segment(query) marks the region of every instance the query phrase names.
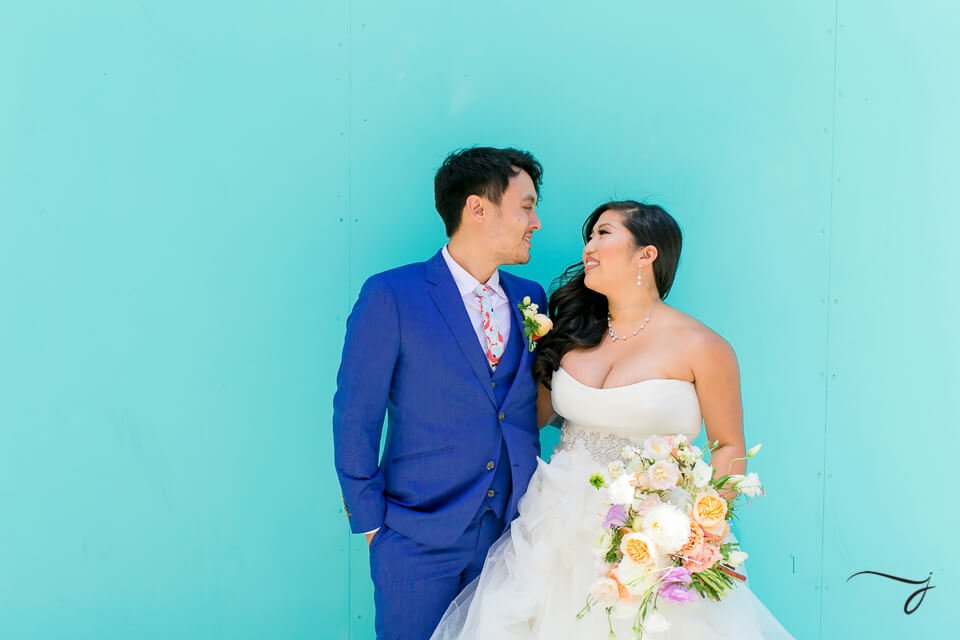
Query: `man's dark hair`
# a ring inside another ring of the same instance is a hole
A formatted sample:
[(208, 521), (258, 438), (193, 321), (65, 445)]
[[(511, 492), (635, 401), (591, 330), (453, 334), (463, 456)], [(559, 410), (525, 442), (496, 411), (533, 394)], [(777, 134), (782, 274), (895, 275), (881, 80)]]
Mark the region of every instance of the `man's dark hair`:
[(444, 222), (447, 236), (452, 236), (460, 226), (466, 199), (471, 195), (482, 196), (499, 205), (510, 178), (524, 171), (530, 176), (539, 197), (543, 166), (528, 152), (512, 148), (475, 147), (456, 151), (447, 156), (435, 175), (435, 206)]

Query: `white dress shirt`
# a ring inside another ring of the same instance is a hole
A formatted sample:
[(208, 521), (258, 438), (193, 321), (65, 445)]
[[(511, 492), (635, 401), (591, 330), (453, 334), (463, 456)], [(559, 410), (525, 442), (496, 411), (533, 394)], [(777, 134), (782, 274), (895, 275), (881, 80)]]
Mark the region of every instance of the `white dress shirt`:
[[(485, 354), (487, 348), (481, 314), (480, 298), (476, 295), (475, 290), (481, 283), (452, 258), (446, 245), (441, 250), (444, 259), (456, 283), (469, 318), (478, 338), (479, 343)], [(492, 289), (491, 297), (494, 309), (494, 318), (506, 345), (510, 337), (511, 321), (511, 315), (510, 302), (500, 283), (499, 271), (495, 270), (490, 278), (485, 284)]]

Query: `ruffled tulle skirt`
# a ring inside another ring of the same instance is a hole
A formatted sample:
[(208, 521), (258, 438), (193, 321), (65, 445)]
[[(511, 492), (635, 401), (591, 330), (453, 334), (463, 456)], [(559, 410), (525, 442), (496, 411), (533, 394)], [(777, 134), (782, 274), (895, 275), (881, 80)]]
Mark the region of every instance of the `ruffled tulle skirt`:
[[(590, 639), (607, 640), (612, 626), (618, 640), (632, 640), (632, 618), (609, 620), (603, 607), (595, 607), (579, 620), (576, 614), (583, 609), (591, 586), (599, 576), (594, 550), (604, 512), (600, 493), (587, 483), (590, 473), (600, 470), (581, 443), (570, 450), (557, 451), (549, 464), (541, 461), (519, 506), (520, 514), (508, 531), (492, 546), (480, 577), (469, 585), (449, 607), (431, 640), (557, 640)], [(788, 639), (792, 637), (743, 583), (719, 602), (701, 599), (683, 604), (661, 601), (657, 609), (670, 623), (669, 630), (648, 636), (658, 640), (715, 640)]]

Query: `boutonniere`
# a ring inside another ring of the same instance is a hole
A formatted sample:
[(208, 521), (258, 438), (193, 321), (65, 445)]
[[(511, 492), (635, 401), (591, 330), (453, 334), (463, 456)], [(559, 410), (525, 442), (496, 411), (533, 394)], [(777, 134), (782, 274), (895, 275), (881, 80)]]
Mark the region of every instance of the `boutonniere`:
[(531, 302), (531, 297), (525, 296), (517, 306), (521, 312), (524, 320), (524, 334), (528, 342), (528, 351), (533, 352), (536, 346), (536, 342), (548, 333), (553, 327), (553, 323), (547, 315), (538, 312), (539, 308), (537, 304)]

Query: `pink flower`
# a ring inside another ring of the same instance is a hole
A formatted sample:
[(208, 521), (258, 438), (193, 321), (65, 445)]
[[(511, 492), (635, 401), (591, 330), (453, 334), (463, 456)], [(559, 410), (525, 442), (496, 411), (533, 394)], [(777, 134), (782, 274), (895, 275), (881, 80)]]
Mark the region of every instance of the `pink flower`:
[(603, 523), (603, 527), (606, 528), (613, 526), (619, 527), (624, 525), (627, 519), (625, 506), (620, 504), (614, 504), (608, 511)]
[(680, 603), (687, 602), (694, 600), (697, 596), (695, 591), (684, 586), (678, 583), (676, 583), (660, 588), (659, 592), (659, 596), (671, 601)]
[(695, 574), (710, 568), (722, 559), (722, 555), (718, 547), (712, 544), (704, 544), (698, 552), (688, 555), (682, 565)]
[(662, 504), (662, 500), (658, 494), (652, 493), (644, 495), (642, 502), (637, 507), (638, 513), (643, 513), (656, 506)]
[(668, 585), (678, 583), (684, 585), (688, 585), (692, 582), (691, 573), (687, 568), (680, 566), (673, 566), (666, 571), (661, 578), (661, 582), (665, 585)]

